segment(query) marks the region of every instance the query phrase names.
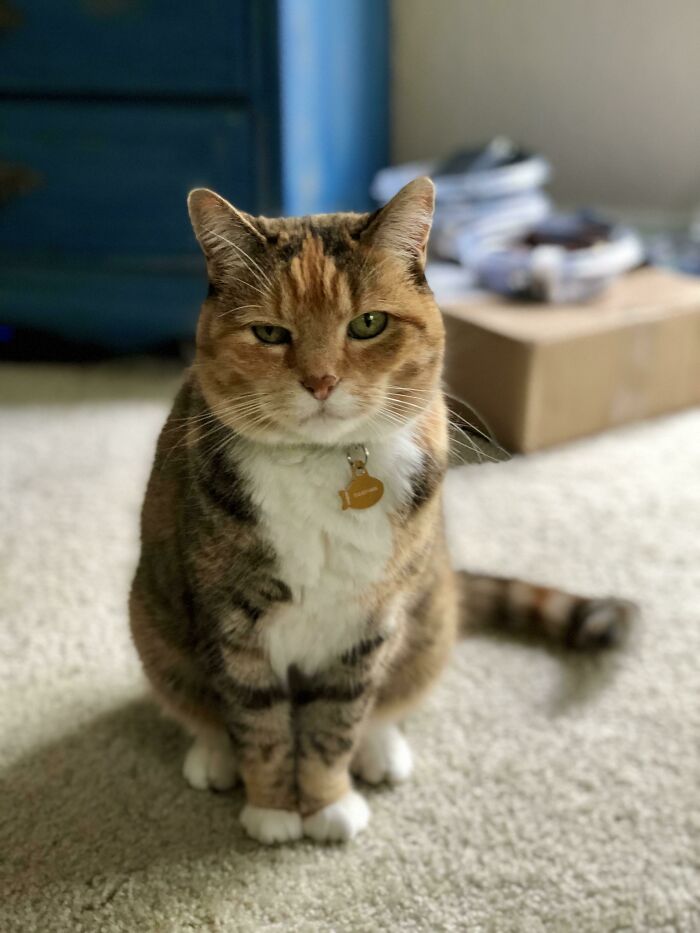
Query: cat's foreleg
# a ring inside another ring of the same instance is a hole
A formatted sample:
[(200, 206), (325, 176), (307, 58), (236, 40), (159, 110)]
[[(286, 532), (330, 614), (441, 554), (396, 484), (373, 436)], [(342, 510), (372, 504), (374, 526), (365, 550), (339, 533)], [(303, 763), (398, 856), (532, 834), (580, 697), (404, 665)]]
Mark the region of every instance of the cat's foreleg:
[(241, 694), (231, 706), (228, 718), (228, 722), (246, 795), (246, 802), (239, 818), (247, 833), (253, 838), (265, 844), (283, 843), (300, 839), (303, 833), (298, 804), (295, 747), (291, 725), (291, 711), (288, 697), (274, 689), (266, 690), (260, 689)]
[(369, 685), (335, 669), (325, 677), (304, 678), (299, 676), (294, 686), (294, 725), (296, 736), (299, 804), (303, 817), (303, 830), (306, 835), (318, 841), (336, 842), (349, 840), (366, 827), (370, 816), (369, 808), (363, 796), (353, 789), (349, 768), (360, 737), (362, 725), (371, 704)]

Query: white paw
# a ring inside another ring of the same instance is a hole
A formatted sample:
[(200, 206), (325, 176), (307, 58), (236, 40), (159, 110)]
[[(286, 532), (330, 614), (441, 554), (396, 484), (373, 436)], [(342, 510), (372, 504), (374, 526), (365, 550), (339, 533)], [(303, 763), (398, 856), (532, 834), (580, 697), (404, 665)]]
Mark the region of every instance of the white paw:
[(183, 774), (188, 783), (194, 788), (204, 790), (210, 788), (217, 790), (226, 790), (232, 787), (236, 782), (237, 772), (234, 756), (228, 739), (225, 735), (218, 739), (212, 739), (208, 737), (198, 736), (193, 743), (186, 755), (183, 766)]
[(317, 841), (326, 842), (339, 842), (351, 839), (368, 826), (370, 815), (370, 810), (364, 798), (358, 793), (350, 790), (345, 796), (320, 810), (304, 820), (303, 825), (304, 833)]
[(354, 773), (368, 783), (377, 784), (386, 781), (393, 783), (403, 782), (411, 775), (413, 768), (413, 756), (409, 745), (402, 733), (396, 726), (388, 724), (370, 726), (362, 738), (352, 764), (352, 769)]
[(302, 837), (302, 822), (300, 814), (296, 812), (278, 809), (262, 808), (246, 804), (240, 814), (240, 821), (248, 835), (258, 841), (267, 845), (295, 841)]

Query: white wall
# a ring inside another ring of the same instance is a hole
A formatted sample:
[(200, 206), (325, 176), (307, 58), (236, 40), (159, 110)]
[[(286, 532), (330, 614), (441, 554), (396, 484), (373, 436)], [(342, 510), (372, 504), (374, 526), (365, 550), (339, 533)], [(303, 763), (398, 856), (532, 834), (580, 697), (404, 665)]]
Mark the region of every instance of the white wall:
[(567, 203), (589, 203), (665, 212), (684, 212), (700, 204), (700, 0), (393, 0), (393, 154), (395, 162), (449, 152), (454, 148), (504, 133), (549, 155), (556, 169), (553, 194)]

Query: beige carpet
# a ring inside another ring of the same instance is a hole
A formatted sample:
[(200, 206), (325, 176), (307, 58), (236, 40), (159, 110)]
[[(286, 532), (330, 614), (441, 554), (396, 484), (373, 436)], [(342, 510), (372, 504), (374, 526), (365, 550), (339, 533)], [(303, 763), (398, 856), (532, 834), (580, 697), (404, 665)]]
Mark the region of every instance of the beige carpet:
[(85, 370), (0, 369), (0, 704), (2, 783), (0, 798), (0, 931), (18, 931), (365, 931), (700, 931), (700, 412), (689, 412), (511, 463), (460, 468), (448, 480), (450, 530), (458, 563), (639, 599), (645, 614), (626, 652), (596, 664), (482, 636), (462, 645), (439, 689), (408, 727), (419, 764), (413, 781), (395, 792), (369, 792), (374, 817), (369, 831), (345, 848), (320, 848), (306, 842), (284, 849), (264, 849), (244, 838), (237, 822), (241, 796), (201, 794), (186, 787), (179, 773), (185, 740), (144, 698), (144, 687), (126, 630), (125, 597), (135, 557), (137, 512), (156, 434), (165, 412), (174, 376), (145, 366)]

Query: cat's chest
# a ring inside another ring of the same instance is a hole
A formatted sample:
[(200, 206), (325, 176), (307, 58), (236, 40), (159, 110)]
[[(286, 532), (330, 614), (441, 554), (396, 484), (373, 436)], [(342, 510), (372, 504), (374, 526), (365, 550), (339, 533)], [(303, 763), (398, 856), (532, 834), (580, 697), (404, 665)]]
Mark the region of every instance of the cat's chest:
[(362, 596), (382, 579), (393, 552), (392, 516), (410, 497), (411, 481), (422, 456), (409, 434), (394, 439), (394, 443), (371, 451), (367, 469), (384, 483), (384, 496), (375, 504), (363, 510), (343, 509), (339, 493), (353, 478), (343, 451), (289, 452), (271, 456), (269, 452), (252, 450), (243, 461), (253, 499), (259, 511), (262, 532), (276, 551), (279, 575), (291, 589), (293, 601), (278, 609), (268, 625), (267, 638), (272, 665), (282, 677), (292, 662), (311, 673), (358, 641), (367, 622)]
[(378, 579), (392, 551), (393, 539), (391, 516), (409, 499), (412, 477), (420, 460), (420, 452), (408, 434), (372, 451), (367, 466), (368, 472), (382, 481), (385, 492), (379, 501), (365, 509), (344, 508), (340, 493), (353, 479), (344, 451), (340, 450), (274, 452), (259, 448), (248, 451), (243, 461), (251, 494), (260, 515), (262, 531), (274, 547), (286, 583), (291, 587), (310, 587), (341, 580), (355, 586)]

